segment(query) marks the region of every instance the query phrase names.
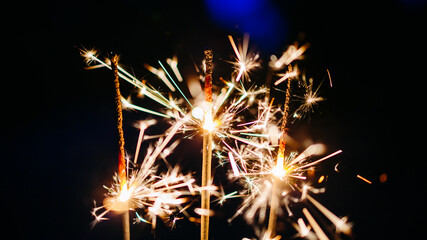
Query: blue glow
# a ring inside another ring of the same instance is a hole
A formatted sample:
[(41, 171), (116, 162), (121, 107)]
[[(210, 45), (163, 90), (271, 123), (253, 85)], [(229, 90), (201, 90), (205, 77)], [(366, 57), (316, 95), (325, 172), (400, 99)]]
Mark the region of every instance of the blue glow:
[(209, 11), (216, 17), (220, 20), (225, 21), (223, 22), (229, 21), (236, 20), (249, 17), (256, 12), (259, 7), (263, 5), (263, 0), (205, 0)]
[(269, 0), (205, 0), (206, 9), (212, 21), (218, 24), (228, 30), (238, 31), (241, 33), (249, 33), (251, 37), (260, 47), (271, 50), (275, 49), (281, 45), (286, 31), (285, 24), (277, 9), (273, 7)]

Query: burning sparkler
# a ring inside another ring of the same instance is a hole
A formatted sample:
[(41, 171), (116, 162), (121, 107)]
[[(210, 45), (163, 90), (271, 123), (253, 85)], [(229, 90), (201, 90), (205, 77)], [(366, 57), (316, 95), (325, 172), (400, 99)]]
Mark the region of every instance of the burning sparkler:
[[(202, 164), (202, 187), (211, 184), (212, 146), (212, 132), (214, 129), (214, 123), (212, 115), (212, 70), (213, 66), (212, 62), (213, 56), (212, 50), (206, 50), (205, 53), (205, 91), (204, 114), (204, 122), (203, 129), (204, 127), (203, 140), (203, 149), (202, 153), (203, 157)], [(206, 214), (201, 214), (201, 240), (207, 240), (209, 237), (209, 222), (210, 200), (210, 194), (209, 189), (201, 192), (201, 209), (203, 209)]]
[[(117, 127), (119, 139), (118, 144), (119, 142), (119, 154), (118, 171), (120, 187), (120, 191), (124, 193), (128, 192), (127, 181), (127, 170), (125, 156), (124, 144), (123, 121), (120, 87), (118, 72), (118, 55), (114, 55), (111, 59), (111, 67), (113, 72), (115, 88), (115, 95), (117, 118)], [(123, 208), (126, 208), (122, 215), (123, 229), (123, 235), (125, 240), (130, 240), (129, 210), (127, 210), (128, 206), (123, 206)], [(120, 201), (125, 205), (125, 201)]]
[[(155, 229), (157, 216), (164, 219), (176, 212), (186, 214), (184, 204), (189, 204), (191, 197), (206, 189), (215, 190), (214, 186), (206, 186), (202, 188), (195, 185), (195, 179), (189, 174), (184, 175), (180, 171), (178, 167), (170, 167), (166, 173), (157, 174), (157, 170), (158, 166), (155, 161), (163, 151), (163, 154), (169, 144), (174, 134), (181, 127), (182, 122), (171, 127), (168, 131), (169, 135), (165, 138), (158, 141), (155, 147), (152, 146), (147, 149), (146, 155), (139, 169), (133, 169), (129, 175), (127, 182), (127, 187), (122, 188), (119, 174), (114, 176), (114, 184), (110, 187), (104, 187), (109, 191), (102, 207), (98, 207), (94, 209), (93, 214), (97, 221), (105, 220), (104, 216), (110, 211), (114, 211), (120, 213), (132, 210), (136, 212), (137, 217), (136, 221), (150, 223)], [(138, 213), (137, 209), (141, 209), (148, 217), (147, 219)], [(138, 141), (137, 149), (141, 143), (142, 142)], [(141, 132), (145, 129), (141, 127)], [(101, 209), (105, 209), (100, 214)]]
[[(346, 219), (340, 219), (311, 197), (308, 192), (317, 193), (322, 191), (308, 186), (306, 171), (323, 161), (340, 153), (341, 149), (312, 162), (315, 157), (324, 154), (324, 147), (320, 144), (310, 145), (303, 153), (291, 152), (286, 156), (285, 148), (288, 137), (287, 131), (290, 108), (291, 86), (291, 80), (299, 75), (296, 68), (290, 64), (304, 52), (307, 44), (300, 48), (292, 46), (278, 59), (273, 56), (271, 66), (277, 69), (287, 66), (288, 70), (285, 74), (280, 74), (281, 78), (274, 83), (277, 85), (287, 80), (285, 99), (283, 110), (273, 107), (274, 98), (269, 104), (266, 99), (258, 105), (258, 119), (241, 125), (245, 127), (241, 131), (252, 137), (243, 142), (235, 142), (235, 148), (225, 144), (229, 150), (228, 156), (234, 177), (242, 179), (247, 188), (246, 197), (241, 207), (230, 220), (241, 214), (252, 224), (255, 220), (258, 213), (258, 223), (262, 224), (268, 219), (268, 229), (257, 230), (259, 236), (263, 239), (277, 239), (281, 237), (276, 234), (277, 215), (282, 212), (280, 206), (284, 206), (289, 216), (294, 215), (289, 204), (303, 202), (307, 199), (335, 225), (338, 232), (349, 234), (351, 230), (350, 224), (346, 223)], [(308, 84), (303, 76), (301, 86), (306, 90), (302, 99), (302, 103), (291, 117), (299, 118), (313, 109), (313, 106), (324, 99), (317, 95), (318, 89), (314, 91), (312, 78)], [(315, 234), (318, 238), (323, 239), (326, 235), (305, 207), (303, 212)], [(295, 226), (301, 236), (307, 236), (311, 229), (305, 225), (304, 220), (300, 218)], [(266, 126), (276, 126), (281, 122), (280, 131), (275, 127), (270, 131), (265, 130)], [(278, 112), (282, 116), (278, 120), (275, 116)], [(278, 147), (277, 152), (273, 151)]]

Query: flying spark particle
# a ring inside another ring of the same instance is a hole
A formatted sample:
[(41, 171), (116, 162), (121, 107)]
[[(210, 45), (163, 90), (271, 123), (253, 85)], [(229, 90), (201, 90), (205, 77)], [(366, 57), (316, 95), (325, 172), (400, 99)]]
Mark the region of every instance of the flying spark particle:
[(372, 182), (363, 177), (359, 175), (357, 175), (358, 178), (368, 183), (368, 184), (372, 184)]

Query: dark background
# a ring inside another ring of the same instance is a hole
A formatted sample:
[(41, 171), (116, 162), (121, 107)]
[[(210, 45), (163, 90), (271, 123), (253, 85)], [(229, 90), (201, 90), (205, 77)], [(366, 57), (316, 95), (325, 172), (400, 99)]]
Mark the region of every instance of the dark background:
[[(258, 1), (252, 0), (242, 5), (210, 1), (191, 3), (180, 1), (78, 1), (20, 2), (4, 7), (6, 17), (3, 21), (3, 49), (2, 100), (2, 143), (4, 219), (7, 223), (3, 234), (19, 239), (121, 239), (120, 217), (109, 215), (110, 219), (91, 228), (93, 200), (101, 201), (104, 193), (103, 184), (109, 185), (117, 164), (113, 86), (106, 80), (110, 76), (107, 70), (86, 71), (78, 47), (94, 47), (107, 55), (111, 52), (119, 53), (123, 64), (130, 66), (137, 71), (143, 69), (142, 63), (156, 64), (156, 61), (177, 55), (188, 60), (190, 55), (198, 62), (205, 48), (212, 48), (216, 57), (229, 59), (232, 51), (226, 35), (241, 37), (245, 31), (251, 34), (251, 46), (260, 52), (265, 64), (271, 54), (279, 55), (294, 41), (312, 44), (306, 54), (306, 72), (317, 80), (325, 79), (327, 69), (332, 73), (333, 89), (324, 82), (320, 94), (326, 99), (307, 123), (312, 139), (326, 143), (331, 151), (341, 148), (344, 152), (320, 168), (330, 177), (324, 185), (328, 191), (317, 198), (339, 216), (347, 216), (354, 224), (354, 239), (417, 239), (424, 235), (425, 213), (425, 188), (424, 119), (425, 49), (426, 1), (397, 0), (385, 2), (369, 1)], [(254, 236), (250, 226), (239, 218), (229, 226), (225, 220), (241, 200), (230, 200), (212, 220), (211, 233), (212, 239), (237, 239)], [(157, 239), (198, 239), (198, 227), (184, 219), (174, 231), (160, 225), (156, 233)], [(142, 224), (132, 227), (132, 239), (151, 239), (150, 226)], [(129, 129), (128, 145), (134, 145), (137, 136)], [(371, 186), (356, 177), (357, 173), (372, 181)], [(333, 166), (340, 161), (341, 173), (333, 172)], [(381, 183), (378, 176), (387, 173), (388, 181)], [(124, 123), (129, 127), (135, 119)]]

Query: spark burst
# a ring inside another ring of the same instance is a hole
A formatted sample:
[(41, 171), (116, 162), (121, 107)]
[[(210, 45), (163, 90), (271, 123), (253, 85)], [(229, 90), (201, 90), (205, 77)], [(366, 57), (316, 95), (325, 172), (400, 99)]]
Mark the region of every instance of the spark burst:
[[(142, 222), (151, 223), (155, 229), (157, 216), (164, 220), (169, 220), (168, 216), (179, 213), (189, 216), (185, 211), (191, 203), (192, 197), (206, 189), (215, 190), (215, 186), (207, 186), (202, 188), (195, 185), (195, 179), (189, 174), (182, 174), (179, 167), (168, 167), (168, 171), (158, 174), (158, 165), (155, 160), (162, 154), (167, 156), (169, 151), (173, 150), (174, 144), (169, 144), (174, 134), (180, 127), (179, 124), (171, 127), (168, 131), (169, 136), (156, 142), (155, 146), (150, 146), (147, 150), (145, 157), (140, 167), (136, 169), (132, 169), (125, 187), (121, 186), (119, 176), (116, 174), (113, 178), (113, 183), (111, 187), (105, 187), (108, 191), (102, 207), (95, 207), (92, 213), (95, 217), (95, 222), (107, 219), (104, 217), (109, 211), (120, 212), (131, 210), (136, 211), (136, 222)], [(137, 148), (140, 147), (141, 142), (139, 140)], [(146, 129), (141, 126), (141, 132)], [(130, 162), (129, 158), (126, 162)]]
[[(319, 87), (313, 92), (313, 82), (310, 77), (308, 85), (304, 76), (299, 79), (296, 67), (290, 64), (304, 52), (307, 45), (300, 48), (292, 46), (278, 59), (273, 56), (270, 65), (276, 70), (287, 66), (288, 72), (277, 74), (280, 78), (275, 82), (275, 86), (287, 80), (286, 99), (283, 109), (273, 107), (274, 98), (269, 102), (268, 98), (259, 102), (257, 120), (238, 125), (245, 128), (234, 131), (243, 133), (251, 138), (244, 141), (235, 141), (233, 148), (224, 142), (228, 149), (228, 157), (232, 170), (231, 174), (245, 186), (241, 195), (246, 195), (241, 206), (229, 220), (230, 221), (242, 214), (249, 223), (257, 223), (258, 227), (268, 222), (268, 228), (261, 227), (256, 229), (257, 235), (262, 239), (277, 239), (281, 238), (276, 233), (276, 210), (280, 215), (284, 213), (279, 206), (284, 206), (286, 214), (290, 217), (295, 216), (290, 205), (310, 203), (334, 224), (338, 233), (351, 234), (351, 227), (346, 218), (339, 218), (309, 195), (323, 192), (323, 189), (317, 189), (310, 186), (307, 177), (307, 171), (322, 162), (342, 152), (338, 150), (326, 156), (316, 159), (316, 156), (321, 156), (324, 152), (325, 147), (319, 143), (310, 146), (300, 154), (295, 151), (291, 151), (285, 157), (285, 144), (290, 138), (287, 134), (287, 124), (290, 101), (290, 91), (291, 83), (294, 79), (299, 81), (304, 90), (304, 95), (300, 98), (302, 103), (291, 117), (299, 119), (309, 112), (312, 112), (315, 105), (324, 99), (318, 96)], [(302, 212), (311, 226), (307, 226), (302, 218), (297, 219), (298, 224), (293, 224), (300, 237), (316, 236), (320, 239), (328, 239), (319, 225), (305, 207)], [(277, 127), (282, 120), (281, 130)], [(280, 118), (275, 117), (278, 113)], [(313, 229), (314, 233), (309, 230)]]
[[(228, 36), (231, 46), (236, 56), (234, 61), (230, 61), (234, 69), (231, 80), (221, 79), (222, 86), (218, 93), (213, 92), (212, 115), (208, 120), (201, 100), (202, 93), (201, 88), (188, 85), (192, 97), (186, 96), (175, 79), (186, 83), (179, 71), (176, 58), (166, 60), (168, 67), (158, 60), (160, 68), (144, 65), (148, 70), (162, 80), (171, 92), (168, 97), (118, 66), (118, 76), (140, 90), (138, 96), (147, 97), (163, 106), (166, 110), (160, 111), (148, 109), (132, 104), (130, 100), (122, 99), (124, 107), (144, 112), (156, 117), (168, 119), (172, 126), (166, 133), (158, 136), (139, 136), (138, 149), (143, 139), (160, 138), (156, 148), (150, 148), (139, 170), (135, 170), (129, 175), (128, 188), (123, 191), (119, 187), (119, 182), (116, 176), (112, 187), (107, 188), (109, 192), (103, 206), (94, 209), (93, 213), (97, 221), (103, 220), (108, 211), (122, 211), (124, 201), (131, 210), (143, 209), (149, 219), (137, 215), (137, 221), (155, 223), (156, 216), (163, 217), (176, 211), (185, 213), (186, 207), (181, 206), (189, 202), (189, 197), (208, 188), (218, 197), (217, 201), (222, 205), (227, 199), (242, 197), (244, 202), (229, 221), (242, 214), (248, 222), (263, 226), (266, 221), (272, 198), (277, 198), (289, 216), (294, 216), (291, 203), (311, 204), (335, 225), (336, 231), (346, 234), (351, 234), (351, 224), (347, 223), (345, 218), (339, 218), (309, 195), (324, 192), (311, 186), (307, 180), (307, 171), (329, 158), (341, 153), (341, 149), (318, 159), (324, 152), (324, 146), (320, 144), (311, 145), (301, 153), (290, 151), (287, 156), (276, 151), (281, 142), (285, 143), (290, 137), (279, 127), (282, 117), (287, 120), (289, 102), (282, 108), (274, 105), (274, 99), (269, 99), (269, 86), (253, 87), (246, 87), (254, 70), (261, 67), (259, 55), (248, 51), (249, 38), (245, 35), (242, 45), (237, 46), (231, 36)], [(230, 175), (239, 180), (246, 190), (226, 194), (221, 187), (221, 193), (214, 191), (216, 187), (212, 185), (201, 187), (194, 185), (194, 179), (189, 175), (181, 175), (176, 167), (157, 177), (155, 160), (165, 149), (175, 134), (184, 133), (184, 137), (189, 138), (204, 131), (210, 130), (215, 137), (214, 154), (221, 161), (228, 160), (231, 170)], [(310, 77), (308, 85), (305, 77), (301, 77), (295, 61), (301, 59), (309, 44), (298, 47), (295, 43), (278, 58), (273, 55), (269, 64), (271, 72), (279, 78), (273, 84), (277, 86), (288, 80), (288, 90), (291, 81), (298, 80), (305, 93), (298, 97), (302, 103), (291, 116), (297, 120), (313, 110), (315, 106), (324, 99), (318, 96), (319, 87), (313, 91), (313, 82)], [(301, 217), (292, 223), (300, 237), (311, 238), (315, 236), (322, 240), (326, 235), (305, 207), (302, 211), (306, 221)], [(95, 51), (81, 51), (90, 69), (102, 67), (111, 68), (111, 62), (100, 60)], [(257, 235), (263, 239), (278, 238), (264, 227), (256, 228)], [(248, 121), (246, 114), (254, 109), (258, 112), (254, 119)], [(279, 179), (278, 190), (272, 195), (275, 179)], [(209, 214), (200, 209), (195, 209), (200, 215)], [(175, 99), (171, 96), (176, 92), (180, 97)], [(216, 82), (215, 88), (221, 85)], [(98, 214), (102, 208), (106, 210)], [(283, 212), (280, 207), (279, 213)]]

